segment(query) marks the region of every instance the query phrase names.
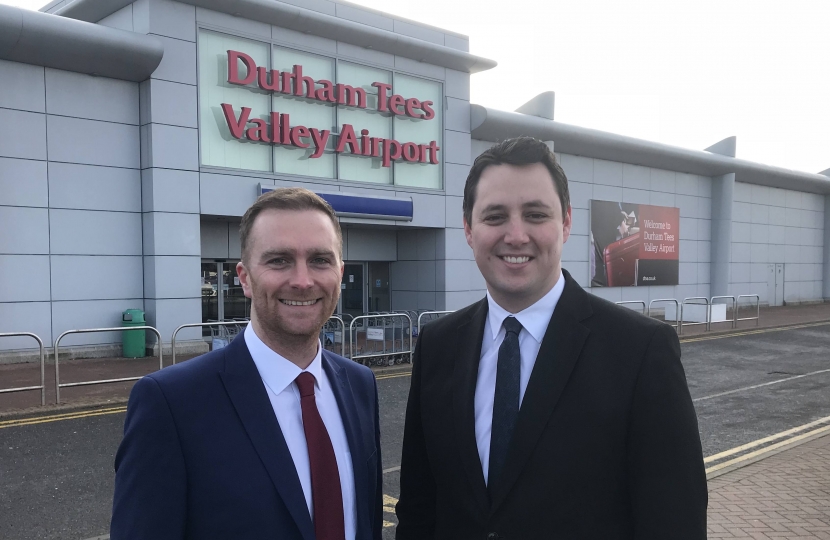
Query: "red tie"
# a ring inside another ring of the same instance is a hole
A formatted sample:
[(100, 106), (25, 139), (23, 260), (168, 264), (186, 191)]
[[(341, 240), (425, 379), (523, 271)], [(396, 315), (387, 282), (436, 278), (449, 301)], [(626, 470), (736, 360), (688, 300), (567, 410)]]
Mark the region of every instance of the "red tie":
[(316, 405), (314, 389), (315, 379), (311, 373), (303, 372), (295, 380), (300, 393), (303, 425), (307, 443), (311, 472), (312, 494), (315, 534), (317, 540), (345, 540), (344, 512), (340, 480), (335, 454), (330, 438)]

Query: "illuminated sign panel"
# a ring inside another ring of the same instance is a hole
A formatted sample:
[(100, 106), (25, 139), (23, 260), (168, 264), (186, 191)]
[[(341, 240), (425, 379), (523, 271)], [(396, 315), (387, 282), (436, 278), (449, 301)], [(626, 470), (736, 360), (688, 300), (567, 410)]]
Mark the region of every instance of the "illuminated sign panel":
[(202, 120), (202, 164), (370, 182), (437, 188), (441, 188), (441, 150), (443, 95), (440, 83), (302, 52), (202, 30), (200, 34), (200, 113)]

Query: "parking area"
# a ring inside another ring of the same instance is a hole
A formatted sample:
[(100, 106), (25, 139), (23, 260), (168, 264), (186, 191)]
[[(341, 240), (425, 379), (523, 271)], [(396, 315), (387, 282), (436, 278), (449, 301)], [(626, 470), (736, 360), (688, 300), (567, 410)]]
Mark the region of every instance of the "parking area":
[[(812, 322), (784, 328), (748, 329), (729, 335), (698, 334), (682, 338), (682, 358), (698, 415), (704, 454), (710, 457), (813, 422), (814, 428), (830, 424), (830, 322)], [(21, 420), (0, 420), (0, 524), (0, 538), (30, 539), (87, 539), (107, 534), (113, 480), (112, 461), (119, 441), (124, 415), (123, 405), (117, 403), (109, 407), (52, 413), (53, 418), (30, 415)], [(751, 483), (764, 483), (767, 473), (786, 483), (790, 476), (809, 486), (815, 512), (805, 511), (814, 528), (798, 529), (818, 539), (822, 520), (830, 524), (830, 506), (827, 502), (827, 478), (804, 479), (805, 470), (820, 470), (814, 461), (829, 452), (826, 436), (710, 481), (710, 537), (741, 538), (747, 523), (767, 528), (750, 507), (737, 519), (733, 498), (752, 491)], [(385, 538), (393, 538), (404, 413), (410, 378), (406, 365), (377, 372), (380, 397), (385, 494)], [(779, 485), (751, 498), (756, 506), (777, 497), (773, 489), (790, 489)], [(808, 467), (787, 456), (807, 452)], [(802, 476), (766, 464), (796, 467)], [(798, 530), (797, 519), (789, 530)], [(790, 537), (782, 528), (779, 537)], [(799, 497), (792, 489), (786, 496)], [(825, 465), (824, 476), (830, 475)]]

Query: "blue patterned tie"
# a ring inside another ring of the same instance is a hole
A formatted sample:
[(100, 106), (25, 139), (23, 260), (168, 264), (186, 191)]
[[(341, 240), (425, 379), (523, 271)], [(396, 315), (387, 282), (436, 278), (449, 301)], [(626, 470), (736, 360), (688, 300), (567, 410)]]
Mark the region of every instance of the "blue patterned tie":
[(520, 322), (513, 317), (509, 317), (504, 320), (503, 325), (506, 331), (504, 339), (499, 349), (492, 424), (489, 460), (488, 489), (491, 492), (504, 467), (510, 442), (519, 412), (520, 378), (521, 356), (520, 358), (519, 334), (523, 328)]

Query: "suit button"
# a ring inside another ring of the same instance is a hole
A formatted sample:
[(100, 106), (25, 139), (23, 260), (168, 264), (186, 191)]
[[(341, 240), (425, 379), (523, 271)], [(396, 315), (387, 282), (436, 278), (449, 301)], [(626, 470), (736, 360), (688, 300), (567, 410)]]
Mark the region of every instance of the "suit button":
[(492, 532), (487, 535), (487, 540), (499, 540), (500, 536), (496, 533), (494, 532)]

